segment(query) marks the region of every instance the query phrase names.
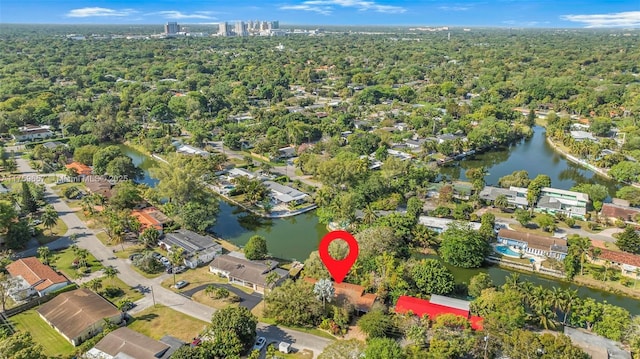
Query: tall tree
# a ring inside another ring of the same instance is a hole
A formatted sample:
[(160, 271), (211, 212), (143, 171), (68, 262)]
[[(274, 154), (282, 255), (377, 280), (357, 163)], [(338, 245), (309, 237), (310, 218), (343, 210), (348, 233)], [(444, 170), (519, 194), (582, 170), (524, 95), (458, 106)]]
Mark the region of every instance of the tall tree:
[(627, 226), (624, 231), (625, 232), (620, 233), (618, 238), (615, 244), (623, 251), (635, 254), (640, 254), (640, 236), (636, 230), (632, 226)]
[[(245, 352), (253, 345), (256, 335), (257, 319), (246, 307), (236, 307), (230, 306), (215, 312), (212, 317), (211, 322), (207, 329), (208, 334), (219, 343), (224, 345), (225, 348), (224, 353), (220, 353), (220, 357), (236, 357)], [(233, 339), (228, 336), (235, 336), (238, 340), (240, 344), (238, 352), (238, 345), (228, 345), (232, 342), (223, 339), (226, 338)]]
[(316, 296), (318, 300), (322, 301), (324, 307), (326, 302), (331, 302), (335, 295), (335, 289), (333, 283), (330, 279), (319, 279), (314, 285), (313, 291)]
[(485, 257), (489, 252), (490, 248), (488, 243), (479, 232), (467, 225), (455, 224), (450, 226), (447, 230), (442, 233), (442, 240), (439, 252), (445, 262), (459, 267), (468, 268), (476, 268), (481, 266)]
[(264, 237), (257, 235), (253, 235), (249, 240), (245, 246), (243, 250), (246, 258), (250, 260), (258, 260), (265, 259), (268, 253), (266, 240)]
[(30, 187), (27, 182), (22, 182), (21, 189), (21, 201), (20, 205), (23, 212), (26, 213), (34, 213), (38, 208), (37, 203), (34, 197)]
[(419, 291), (426, 294), (448, 294), (454, 289), (455, 281), (452, 273), (441, 263), (437, 260), (433, 259), (424, 259), (416, 263), (415, 262), (411, 268), (411, 277)]
[(43, 213), (41, 217), (44, 227), (48, 229), (50, 232), (51, 235), (52, 233), (52, 229), (56, 224), (59, 218), (58, 213), (51, 205), (47, 205), (45, 208)]

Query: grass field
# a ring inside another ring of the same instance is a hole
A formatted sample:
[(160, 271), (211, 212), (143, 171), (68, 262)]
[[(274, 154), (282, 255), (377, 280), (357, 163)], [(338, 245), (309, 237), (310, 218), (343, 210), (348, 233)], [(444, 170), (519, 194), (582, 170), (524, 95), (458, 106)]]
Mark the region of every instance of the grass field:
[(133, 302), (143, 298), (145, 296), (138, 291), (135, 290), (120, 279), (116, 277), (111, 279), (104, 277), (102, 283), (104, 288), (109, 287), (116, 287), (122, 290), (124, 294), (118, 299), (114, 300), (117, 304), (117, 300), (123, 299), (125, 298)]
[(51, 228), (51, 230), (44, 228), (43, 224), (39, 224), (37, 227), (42, 230), (42, 234), (38, 235), (36, 238), (37, 242), (42, 245), (53, 241), (61, 237), (67, 232), (68, 228), (66, 224), (62, 220), (58, 219), (55, 226)]
[[(211, 283), (228, 283), (228, 280), (226, 278), (222, 278), (210, 272), (208, 266), (205, 266), (194, 269), (190, 269), (182, 273), (176, 275), (176, 282), (181, 280), (185, 280), (189, 282), (191, 287), (199, 286), (199, 285)], [(170, 288), (174, 283), (172, 274), (168, 278), (162, 281), (162, 286), (166, 288)]]
[(134, 321), (129, 326), (130, 329), (137, 331), (154, 339), (158, 340), (165, 335), (171, 335), (187, 342), (191, 342), (192, 338), (196, 337), (207, 325), (208, 323), (191, 317), (179, 312), (164, 306), (158, 305), (155, 307), (151, 307), (141, 312), (134, 316)]
[(32, 335), (34, 341), (42, 346), (47, 357), (64, 356), (72, 354), (75, 350), (73, 346), (60, 334), (42, 319), (35, 310), (29, 310), (12, 317), (10, 319), (17, 329), (28, 332)]
[[(71, 248), (68, 248), (63, 250), (52, 253), (57, 257), (57, 259), (54, 264), (55, 264), (56, 268), (65, 274), (68, 278), (76, 279), (81, 277), (76, 268), (72, 265), (74, 260), (76, 256)], [(103, 268), (102, 264), (96, 259), (93, 255), (89, 254), (87, 261), (90, 267), (91, 272), (97, 271)]]

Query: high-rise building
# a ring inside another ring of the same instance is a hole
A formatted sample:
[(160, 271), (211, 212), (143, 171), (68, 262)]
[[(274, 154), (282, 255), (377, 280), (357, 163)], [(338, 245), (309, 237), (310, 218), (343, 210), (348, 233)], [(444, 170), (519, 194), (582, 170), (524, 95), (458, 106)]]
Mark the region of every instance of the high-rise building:
[(219, 25), (218, 35), (221, 36), (230, 36), (231, 34), (231, 30), (230, 25), (226, 22), (220, 22)]
[(235, 24), (235, 35), (238, 36), (248, 36), (247, 25), (244, 21), (237, 21)]
[(279, 29), (279, 21), (277, 20), (275, 21), (271, 21), (271, 29)]
[(165, 24), (165, 34), (170, 35), (177, 34), (181, 29), (180, 24), (179, 26), (177, 22), (167, 22), (169, 23)]

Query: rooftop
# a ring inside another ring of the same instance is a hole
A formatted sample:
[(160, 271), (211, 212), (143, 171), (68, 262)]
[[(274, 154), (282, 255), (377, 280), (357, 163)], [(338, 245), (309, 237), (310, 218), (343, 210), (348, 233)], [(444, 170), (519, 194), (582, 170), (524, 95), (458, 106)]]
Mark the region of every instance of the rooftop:
[[(105, 354), (115, 357), (123, 354), (135, 359), (153, 359), (162, 358), (164, 353), (171, 347), (169, 345), (152, 339), (127, 327), (121, 327), (109, 333), (101, 340), (96, 344), (94, 348)], [(95, 352), (95, 354), (100, 354)]]
[(629, 265), (636, 267), (640, 267), (640, 255), (637, 255), (625, 252), (619, 251), (614, 251), (607, 249), (601, 248), (600, 250), (601, 252), (597, 259), (608, 260), (612, 262)]
[(81, 288), (73, 291), (67, 292), (60, 294), (50, 301), (42, 305), (37, 311), (42, 316), (68, 338), (72, 339), (77, 337), (88, 327), (98, 322), (102, 322), (105, 318), (109, 318), (123, 314), (115, 306), (99, 295), (86, 288)]
[(91, 175), (92, 171), (92, 169), (88, 166), (79, 162), (72, 162), (64, 166), (68, 169), (74, 169), (78, 175)]
[(522, 232), (506, 229), (500, 229), (498, 236), (503, 238), (526, 242), (528, 247), (536, 249), (546, 250), (552, 250), (567, 253), (567, 244), (566, 240), (560, 238), (540, 236), (535, 234)]
[(220, 245), (213, 240), (213, 238), (207, 236), (203, 236), (197, 233), (184, 229), (180, 229), (173, 232), (167, 233), (161, 241), (170, 246), (176, 246), (184, 248), (186, 254), (188, 254), (204, 250), (213, 247), (220, 247)]
[(307, 194), (290, 187), (282, 185), (278, 183), (271, 181), (265, 181), (264, 183), (267, 187), (269, 189), (274, 192), (275, 196), (274, 197), (278, 200), (282, 202), (286, 203), (290, 202), (294, 200), (299, 200), (305, 198)]
[(602, 216), (621, 219), (624, 221), (635, 221), (635, 216), (640, 213), (640, 208), (634, 208), (626, 206), (618, 205), (610, 203), (605, 203), (602, 207), (601, 212)]
[(570, 197), (574, 198), (579, 201), (585, 202), (589, 202), (589, 196), (584, 193), (572, 191), (553, 188), (547, 187), (543, 187), (541, 190), (541, 195), (547, 195), (554, 196), (559, 195), (565, 197)]
[(262, 286), (266, 286), (266, 275), (273, 270), (281, 277), (287, 276), (287, 272), (276, 268), (278, 262), (272, 260), (269, 266), (263, 261), (251, 261), (236, 255), (221, 255), (214, 258), (209, 267), (224, 271), (229, 272), (232, 277)]
[[(396, 304), (395, 311), (398, 313), (407, 313), (409, 312), (420, 317), (427, 315), (432, 320), (433, 320), (440, 315), (445, 314), (451, 314), (463, 317), (469, 319), (472, 328), (476, 330), (482, 330), (482, 324), (483, 318), (474, 316), (469, 316), (469, 310), (460, 309), (444, 305), (433, 303), (428, 300), (407, 296), (400, 296)], [(450, 300), (454, 298), (446, 298)]]
[(68, 279), (64, 276), (56, 272), (49, 266), (42, 263), (35, 257), (28, 257), (19, 259), (8, 265), (6, 268), (12, 277), (22, 277), (28, 284), (32, 286), (36, 283), (41, 282), (34, 287), (36, 290), (41, 291), (55, 284), (63, 283), (67, 283)]

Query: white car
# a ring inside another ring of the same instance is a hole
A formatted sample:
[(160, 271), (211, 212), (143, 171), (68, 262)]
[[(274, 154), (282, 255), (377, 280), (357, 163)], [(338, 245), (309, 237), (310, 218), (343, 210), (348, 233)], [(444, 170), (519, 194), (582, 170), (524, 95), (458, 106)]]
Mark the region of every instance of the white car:
[(257, 350), (260, 351), (265, 346), (266, 342), (266, 338), (262, 337), (258, 337), (253, 347), (253, 350)]
[(170, 266), (171, 264), (171, 263), (166, 257), (162, 257), (160, 260), (161, 263), (166, 266)]

